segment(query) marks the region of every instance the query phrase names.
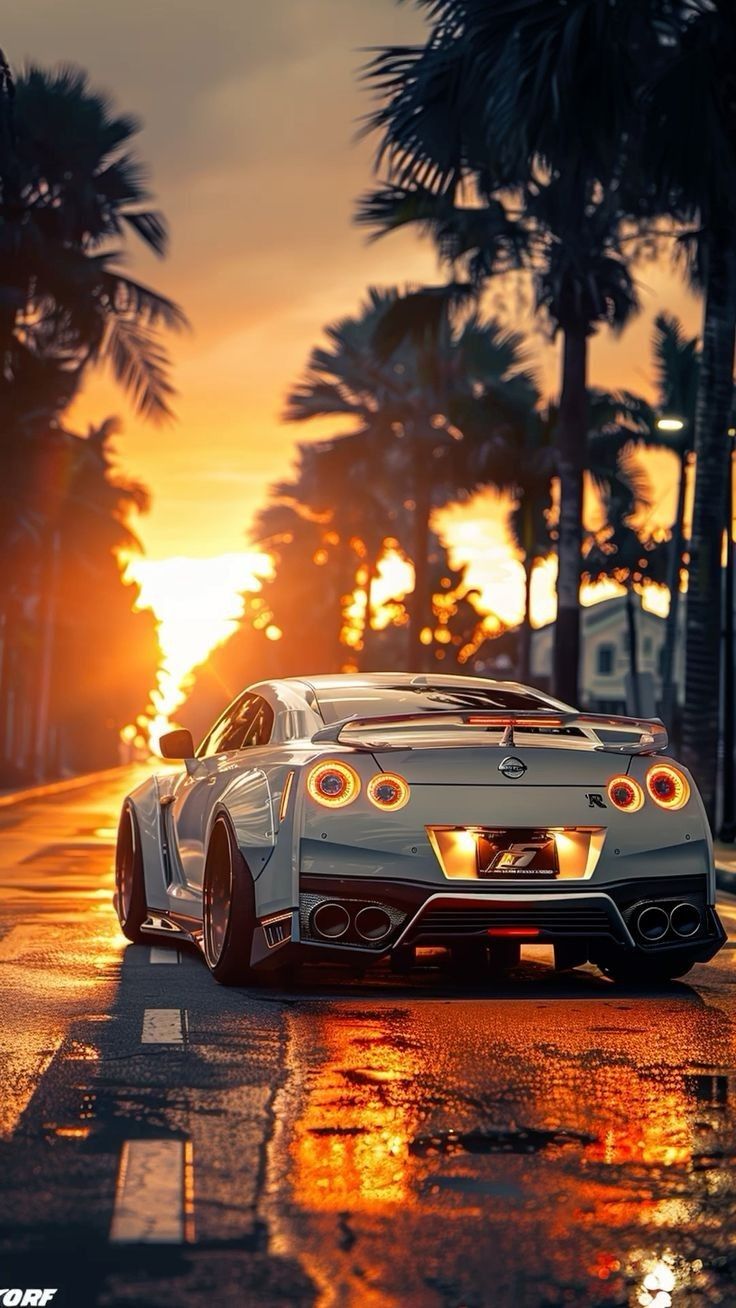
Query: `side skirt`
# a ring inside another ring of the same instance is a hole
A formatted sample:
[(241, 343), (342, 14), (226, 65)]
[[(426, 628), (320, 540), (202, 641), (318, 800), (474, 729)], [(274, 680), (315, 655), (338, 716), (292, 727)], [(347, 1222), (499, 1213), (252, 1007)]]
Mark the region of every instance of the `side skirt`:
[(141, 927), (141, 931), (146, 934), (186, 940), (201, 947), (202, 939), (202, 925), (200, 921), (180, 914), (149, 911), (147, 916)]

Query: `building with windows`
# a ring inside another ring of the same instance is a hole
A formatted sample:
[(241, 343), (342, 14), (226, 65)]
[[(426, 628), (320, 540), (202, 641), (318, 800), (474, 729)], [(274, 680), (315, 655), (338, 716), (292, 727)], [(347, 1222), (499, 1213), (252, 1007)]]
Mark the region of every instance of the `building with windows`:
[[(580, 687), (581, 705), (592, 711), (624, 714), (633, 712), (630, 677), (625, 596), (620, 596), (582, 608)], [(665, 620), (642, 607), (640, 597), (634, 595), (641, 708), (643, 715), (656, 714), (661, 696), (663, 647), (665, 638)], [(542, 689), (550, 685), (554, 632), (554, 622), (532, 632), (531, 655), (531, 682)], [(679, 689), (678, 698), (681, 702), (684, 668), (684, 631), (675, 651), (675, 676)], [(680, 621), (684, 620), (684, 606), (680, 605)]]

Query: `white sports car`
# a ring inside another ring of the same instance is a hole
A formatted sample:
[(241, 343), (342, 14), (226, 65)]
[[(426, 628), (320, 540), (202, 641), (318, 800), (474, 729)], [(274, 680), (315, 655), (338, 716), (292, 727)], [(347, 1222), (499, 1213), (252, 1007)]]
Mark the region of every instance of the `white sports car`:
[(726, 937), (714, 907), (715, 885), (711, 836), (702, 803), (688, 771), (664, 755), (668, 735), (660, 722), (586, 715), (521, 684), (452, 676), (384, 673), (296, 678), (254, 684), (231, 704), (195, 752), (190, 732), (175, 730), (162, 737), (161, 753), (184, 767), (154, 774), (126, 798), (120, 821), (116, 860), (116, 909), (126, 937), (195, 941), (218, 982), (246, 985), (267, 969), (308, 961), (343, 961), (359, 970), (387, 956), (400, 972), (440, 946), (462, 967), (497, 969), (515, 964), (523, 942), (552, 943), (557, 968), (592, 962), (617, 981), (656, 982), (678, 977), (717, 952)]

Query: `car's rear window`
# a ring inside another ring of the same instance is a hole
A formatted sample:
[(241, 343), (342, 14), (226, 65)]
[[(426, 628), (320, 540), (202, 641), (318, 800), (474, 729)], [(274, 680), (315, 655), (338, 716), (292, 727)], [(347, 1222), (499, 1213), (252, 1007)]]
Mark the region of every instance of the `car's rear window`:
[(554, 708), (551, 702), (543, 697), (511, 689), (472, 687), (463, 688), (422, 686), (370, 687), (359, 688), (353, 685), (343, 688), (316, 689), (317, 703), (325, 723), (329, 724), (354, 717), (374, 717), (454, 710), (541, 710)]

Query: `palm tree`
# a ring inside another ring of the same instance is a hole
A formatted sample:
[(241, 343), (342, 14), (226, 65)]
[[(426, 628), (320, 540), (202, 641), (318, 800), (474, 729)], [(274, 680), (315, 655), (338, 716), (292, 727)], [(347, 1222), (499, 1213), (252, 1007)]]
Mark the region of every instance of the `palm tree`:
[(367, 671), (371, 667), (373, 598), (381, 561), (386, 551), (386, 538), (396, 536), (403, 507), (397, 497), (397, 451), (393, 437), (378, 443), (366, 441), (361, 434), (350, 433), (310, 445), (302, 445), (299, 450), (298, 475), (293, 481), (278, 483), (271, 491), (272, 496), (301, 506), (302, 511), (324, 523), (324, 532), (333, 542), (336, 535), (342, 548), (352, 556), (354, 591), (364, 594), (362, 630), (358, 631), (354, 622), (350, 633), (353, 652)]
[(168, 241), (163, 216), (149, 207), (142, 167), (128, 146), (139, 127), (133, 117), (116, 115), (109, 100), (91, 90), (83, 72), (64, 67), (53, 74), (32, 66), (15, 81), (0, 52), (0, 357), (0, 406), (14, 403), (9, 393), (25, 376), (25, 356), (55, 361), (72, 392), (88, 366), (104, 359), (143, 415), (156, 419), (168, 416), (172, 388), (168, 378), (168, 360), (158, 335), (159, 326), (180, 329), (186, 321), (180, 309), (166, 297), (124, 273), (119, 265), (125, 233), (135, 233), (152, 252), (163, 256)]
[(467, 296), (466, 288), (440, 286), (406, 293), (372, 291), (358, 318), (343, 320), (326, 329), (330, 346), (313, 351), (304, 379), (288, 398), (286, 416), (292, 422), (333, 415), (353, 416), (369, 459), (388, 458), (395, 498), (411, 516), (413, 527), (410, 551), (415, 573), (410, 615), (410, 655), (421, 669), (428, 651), (422, 637), (430, 618), (429, 560), (432, 510), (465, 484), (469, 463), (463, 442), (470, 444), (482, 424), (486, 439), (495, 426), (498, 431), (521, 407), (531, 411), (537, 398), (533, 377), (525, 370), (520, 338), (473, 314), (459, 321), (454, 308)]
[(46, 532), (58, 555), (55, 568), (47, 566), (55, 551), (44, 547), (39, 564), (39, 615), (46, 626), (39, 654), (42, 668), (48, 669), (48, 700), (46, 722), (43, 717), (43, 673), (37, 715), (37, 771), (48, 775), (55, 747), (59, 763), (76, 770), (103, 767), (119, 761), (119, 731), (146, 710), (160, 657), (154, 616), (150, 611), (136, 612), (138, 587), (123, 578), (124, 558), (142, 552), (131, 522), (135, 516), (148, 510), (150, 500), (146, 487), (116, 471), (113, 442), (120, 425), (112, 418), (90, 428), (84, 438), (65, 432), (46, 483), (55, 492), (45, 497)]
[(300, 495), (297, 478), (288, 499), (279, 486), (280, 497), (263, 507), (256, 516), (251, 535), (255, 544), (274, 559), (274, 574), (246, 607), (246, 617), (258, 631), (274, 630), (280, 634), (272, 646), (269, 662), (284, 675), (291, 675), (307, 661), (315, 669), (340, 670), (347, 653), (341, 639), (346, 598), (354, 588), (358, 558), (325, 518), (310, 508)]
[[(736, 153), (730, 71), (736, 57), (736, 12), (730, 0), (635, 0), (614, 5), (589, 0), (512, 1), (499, 6), (478, 0), (426, 0), (434, 28), (426, 47), (384, 50), (369, 71), (385, 102), (371, 121), (383, 133), (380, 158), (388, 162), (390, 178), (406, 189), (418, 184), (443, 195), (452, 194), (464, 175), (478, 176), (481, 199), (519, 180), (518, 160), (533, 159), (545, 177), (566, 177), (566, 232), (575, 240), (586, 218), (587, 178), (606, 188), (615, 180), (623, 211), (651, 220), (662, 214), (690, 222), (697, 236), (693, 266), (706, 295), (702, 371), (694, 439), (697, 462), (690, 593), (687, 618), (687, 681), (683, 744), (685, 756), (697, 773), (708, 811), (713, 817), (717, 769), (720, 599), (720, 556), (723, 530), (736, 316)], [(579, 344), (576, 393), (582, 389)]]
[(682, 736), (683, 758), (695, 772), (711, 823), (715, 815), (717, 778), (721, 621), (721, 555), (726, 509), (726, 490), (730, 455), (728, 430), (732, 414), (734, 350), (736, 338), (736, 139), (731, 78), (736, 55), (736, 12), (729, 0), (715, 0), (688, 5), (682, 0), (668, 20), (669, 58), (647, 85), (643, 103), (643, 119), (652, 129), (644, 134), (644, 165), (656, 179), (656, 200), (664, 211), (676, 204), (678, 212), (692, 223), (696, 233), (689, 247), (690, 269), (704, 293), (703, 345), (694, 433), (696, 469), (686, 624), (686, 678)]
[(677, 723), (676, 713), (675, 652), (679, 635), (679, 602), (685, 540), (685, 513), (688, 466), (692, 456), (700, 365), (700, 354), (697, 338), (686, 338), (677, 319), (667, 314), (659, 314), (655, 319), (652, 344), (658, 391), (658, 404), (661, 415), (682, 422), (682, 427), (669, 433), (659, 430), (660, 440), (664, 446), (671, 449), (679, 460), (677, 506), (672, 528), (667, 582), (670, 594), (670, 605), (666, 621), (666, 631), (663, 652), (661, 714), (674, 736)]
[(144, 709), (155, 675), (159, 654), (153, 615), (133, 612), (138, 589), (122, 582), (120, 553), (137, 553), (141, 547), (129, 524), (132, 514), (148, 508), (148, 494), (139, 484), (119, 476), (114, 470), (111, 442), (118, 425), (111, 419), (82, 437), (57, 426), (25, 442), (23, 469), (33, 490), (25, 492), (25, 529), (7, 537), (8, 577), (5, 584), (2, 628), (5, 636), (0, 685), (0, 769), (10, 782), (23, 774), (39, 780), (62, 767), (97, 767), (117, 762), (117, 732)]
[(610, 577), (625, 587), (629, 675), (632, 699), (631, 709), (634, 716), (643, 716), (638, 653), (638, 641), (634, 593), (647, 581), (663, 581), (666, 573), (666, 557), (662, 543), (652, 539), (642, 540), (640, 536), (618, 512), (616, 506), (609, 506), (609, 524), (587, 545), (584, 556), (584, 576), (593, 583)]
[(531, 598), (534, 571), (538, 561), (550, 553), (549, 515), (552, 507), (551, 484), (555, 471), (554, 455), (551, 443), (552, 429), (552, 412), (535, 416), (536, 421), (528, 426), (521, 441), (510, 443), (506, 452), (509, 460), (508, 475), (505, 482), (502, 469), (489, 479), (505, 485), (516, 499), (516, 508), (511, 517), (510, 526), (523, 556), (525, 581), (524, 586), (524, 608), (517, 649), (517, 681), (528, 683), (530, 676), (532, 619)]
[[(651, 507), (653, 496), (650, 480), (635, 459), (635, 441), (626, 438), (625, 430), (615, 426), (592, 431), (589, 436), (589, 467), (605, 511), (606, 523), (587, 542), (584, 557), (584, 573), (588, 580), (595, 582), (605, 577), (614, 579), (625, 588), (629, 669), (634, 717), (642, 714), (634, 590), (648, 582), (662, 582), (666, 575), (667, 547), (652, 537), (644, 537), (630, 524), (637, 507)], [(608, 397), (601, 396), (601, 408)]]
[[(582, 483), (587, 427), (587, 363), (589, 338), (601, 322), (621, 330), (638, 306), (622, 243), (622, 211), (616, 174), (617, 152), (597, 147), (597, 112), (608, 120), (626, 109), (620, 85), (611, 104), (599, 92), (606, 79), (590, 84), (593, 94), (571, 130), (555, 77), (546, 80), (531, 70), (540, 57), (530, 5), (491, 6), (471, 0), (438, 0), (428, 6), (434, 26), (425, 47), (393, 47), (380, 53), (368, 68), (368, 78), (384, 100), (368, 124), (381, 135), (377, 164), (387, 172), (389, 186), (364, 201), (357, 218), (383, 231), (413, 221), (428, 229), (447, 258), (466, 257), (472, 274), (482, 278), (513, 265), (527, 268), (534, 278), (537, 306), (546, 312), (553, 332), (562, 334), (562, 374), (556, 446), (561, 495), (558, 549), (558, 616), (555, 639), (555, 687), (561, 699), (577, 699)], [(468, 188), (483, 208), (455, 204)]]

